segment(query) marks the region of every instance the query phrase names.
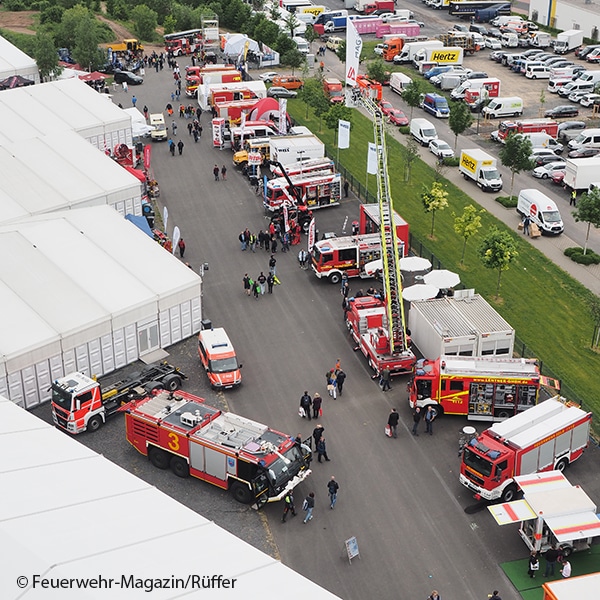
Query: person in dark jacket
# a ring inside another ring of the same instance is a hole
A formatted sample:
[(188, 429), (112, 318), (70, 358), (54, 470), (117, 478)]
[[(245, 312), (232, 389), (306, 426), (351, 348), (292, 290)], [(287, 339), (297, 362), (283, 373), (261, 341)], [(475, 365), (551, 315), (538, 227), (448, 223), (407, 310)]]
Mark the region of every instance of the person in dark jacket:
[(387, 366), (382, 370), (381, 374), (381, 378), (382, 390), (384, 392), (387, 390), (391, 390), (390, 379), (391, 375), (390, 370)]
[(317, 419), (320, 415), (320, 411), (322, 403), (322, 399), (319, 393), (317, 392), (316, 392), (313, 399), (312, 403), (313, 413), (313, 418)]
[(312, 520), (313, 516), (312, 514), (314, 509), (315, 503), (315, 499), (314, 501), (315, 496), (314, 492), (310, 492), (308, 496), (304, 500), (303, 508), (306, 512), (306, 516), (304, 520), (303, 519), (303, 524), (306, 524), (310, 520)]
[(306, 390), (300, 400), (300, 405), (304, 410), (306, 419), (307, 417), (310, 422), (311, 418), (312, 399)]
[(418, 436), (417, 428), (422, 416), (420, 407), (417, 406), (414, 411), (413, 414), (413, 421), (414, 421), (412, 430), (412, 434), (416, 436)]
[(546, 561), (546, 565), (544, 575), (545, 578), (550, 575), (554, 575), (555, 566), (559, 557), (560, 553), (555, 544), (551, 548), (547, 550), (544, 556)]
[(324, 426), (323, 428), (322, 424), (317, 424), (317, 425), (313, 431), (312, 435), (314, 440), (315, 448), (316, 450), (319, 441), (322, 436), (324, 431)]
[(339, 368), (336, 372), (336, 376), (337, 388), (340, 396), (342, 395), (343, 389), (343, 385), (346, 378), (346, 375), (344, 371), (340, 369)]
[(388, 418), (388, 425), (392, 432), (393, 437), (397, 439), (397, 428), (399, 420), (399, 415), (394, 407), (392, 409)]
[(327, 454), (326, 445), (326, 441), (323, 435), (322, 434), (317, 444), (317, 446), (318, 462), (321, 463), (323, 457), (326, 461), (330, 461)]
[(337, 499), (337, 494), (339, 489), (339, 485), (335, 479), (336, 478), (332, 475), (327, 485), (330, 501), (330, 509), (334, 509)]
[(287, 492), (284, 498), (284, 512), (281, 520), (285, 524), (288, 512), (291, 512), (293, 517), (297, 515), (295, 508), (293, 495), (291, 490)]
[(530, 578), (535, 578), (535, 574), (538, 569), (539, 571), (539, 560), (536, 551), (531, 551), (528, 562), (528, 574)]

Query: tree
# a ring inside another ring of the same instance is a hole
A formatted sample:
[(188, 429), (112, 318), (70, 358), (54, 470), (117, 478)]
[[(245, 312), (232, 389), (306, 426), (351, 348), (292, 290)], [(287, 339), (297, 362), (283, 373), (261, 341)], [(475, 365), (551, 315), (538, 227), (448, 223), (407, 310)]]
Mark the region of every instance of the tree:
[(587, 249), (591, 225), (594, 225), (595, 229), (600, 228), (600, 189), (595, 187), (590, 191), (584, 194), (578, 199), (576, 209), (572, 212), (573, 216), (577, 222), (587, 222), (587, 227), (586, 238), (583, 253), (585, 256)]
[(598, 296), (594, 296), (590, 299), (589, 304), (590, 311), (594, 324), (594, 332), (592, 340), (592, 347), (595, 348), (600, 345), (600, 299)]
[(324, 114), (323, 119), (328, 129), (337, 130), (339, 120), (352, 121), (353, 109), (347, 107), (342, 103), (331, 104), (328, 111)]
[(516, 242), (511, 234), (506, 231), (501, 231), (495, 227), (491, 227), (490, 231), (483, 241), (478, 250), (478, 254), (484, 266), (490, 269), (497, 269), (498, 275), (496, 293), (496, 300), (499, 296), (501, 273), (509, 269), (510, 263), (514, 261), (518, 255)]
[(421, 195), (421, 197), (424, 207), (426, 213), (432, 213), (431, 231), (430, 236), (433, 239), (434, 231), (435, 214), (437, 211), (444, 210), (448, 205), (448, 193), (441, 182), (434, 181), (428, 191), (426, 187)]
[(413, 163), (419, 158), (419, 150), (418, 145), (414, 139), (415, 138), (410, 137), (405, 145), (401, 145), (404, 161), (404, 180), (407, 184), (410, 180), (411, 171)]
[(158, 23), (158, 16), (156, 12), (144, 4), (139, 4), (132, 9), (131, 13), (131, 17), (134, 27), (134, 32), (140, 40), (151, 41), (155, 39), (156, 35), (156, 30)]
[(302, 67), (306, 62), (306, 55), (302, 53), (296, 49), (290, 49), (280, 56), (281, 63), (290, 66), (292, 69), (292, 76), (296, 68)]
[(319, 35), (314, 29), (312, 25), (307, 25), (306, 31), (304, 35), (305, 38), (309, 44), (311, 44), (320, 37)]
[(512, 197), (515, 175), (523, 171), (532, 169), (534, 165), (534, 161), (530, 158), (532, 151), (532, 144), (530, 140), (520, 135), (509, 135), (504, 145), (499, 154), (500, 159), (503, 165), (510, 169), (512, 173), (510, 195)]
[(345, 62), (346, 58), (346, 40), (344, 39), (339, 45), (336, 51), (337, 56), (340, 61)]
[(378, 58), (368, 64), (367, 71), (367, 77), (371, 80), (377, 81), (382, 84), (386, 81), (387, 77), (386, 76), (387, 71), (384, 61)]
[[(104, 52), (98, 48), (100, 37), (95, 16), (90, 12), (86, 10), (76, 25), (75, 30), (75, 41), (72, 52), (73, 59), (83, 67), (81, 68), (86, 68), (91, 72), (102, 66), (106, 60)], [(71, 10), (75, 10), (80, 7), (76, 7)], [(65, 15), (70, 12), (66, 10)]]
[(478, 210), (474, 205), (467, 205), (464, 209), (462, 215), (457, 215), (453, 213), (454, 219), (454, 231), (463, 238), (463, 247), (460, 261), (461, 265), (464, 263), (464, 259), (467, 243), (470, 237), (474, 236), (482, 226), (480, 213), (482, 213), (484, 209)]
[(263, 18), (254, 30), (254, 39), (271, 47), (274, 47), (277, 41), (280, 31), (276, 23), (273, 22)]
[(413, 108), (419, 106), (420, 102), (420, 98), (422, 91), (421, 83), (415, 78), (404, 90), (402, 94), (403, 100), (411, 107), (410, 113), (410, 117), (412, 121)]
[(34, 58), (35, 58), (42, 82), (44, 81), (52, 74), (56, 76), (62, 71), (62, 67), (59, 67), (57, 50), (54, 44), (53, 38), (50, 32), (45, 29), (39, 29), (36, 35), (36, 41)]
[(542, 89), (539, 100), (540, 102), (540, 117), (542, 117), (544, 113), (544, 107), (546, 100), (545, 91), (546, 90)]
[(289, 32), (290, 38), (294, 38), (296, 29), (299, 27), (300, 23), (295, 14), (293, 13), (289, 13), (283, 20), (283, 24), (284, 23), (287, 31)]
[(164, 34), (169, 34), (175, 32), (177, 25), (177, 20), (171, 15), (167, 15), (164, 20), (163, 26)]
[(309, 115), (309, 107), (313, 107), (320, 102), (319, 97), (324, 97), (323, 89), (320, 82), (315, 78), (309, 78), (304, 81), (304, 85), (299, 94), (300, 99), (304, 101), (306, 105), (306, 111), (305, 118), (308, 119)]
[(455, 136), (455, 150), (457, 146), (458, 135), (463, 134), (465, 130), (469, 128), (473, 121), (473, 118), (469, 109), (465, 102), (460, 101), (454, 103), (450, 111), (449, 120), (449, 126)]

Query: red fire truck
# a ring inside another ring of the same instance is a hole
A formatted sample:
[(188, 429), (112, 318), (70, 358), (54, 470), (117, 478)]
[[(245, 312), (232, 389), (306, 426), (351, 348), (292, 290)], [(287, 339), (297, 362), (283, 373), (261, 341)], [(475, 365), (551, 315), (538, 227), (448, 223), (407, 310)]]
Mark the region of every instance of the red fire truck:
[(248, 113), (252, 111), (258, 101), (257, 99), (246, 99), (244, 100), (238, 100), (227, 102), (216, 102), (214, 105), (218, 117), (224, 118), (230, 125), (238, 125), (241, 123), (242, 113)]
[[(272, 213), (281, 209), (285, 204), (293, 207), (299, 204), (311, 210), (338, 205), (341, 199), (341, 175), (337, 173), (321, 173), (317, 174), (299, 175), (289, 178), (281, 177), (268, 181), (264, 201), (265, 209)], [(289, 180), (296, 190), (296, 194), (291, 190)]]
[(505, 121), (501, 122), (497, 131), (491, 134), (492, 139), (504, 143), (508, 136), (517, 133), (523, 134), (532, 133), (545, 133), (550, 136), (555, 138), (558, 132), (558, 122), (551, 119), (532, 119), (513, 122), (509, 121)]
[(485, 357), (479, 358), (455, 356), (444, 356), (432, 361), (423, 359), (417, 362), (414, 376), (409, 385), (409, 401), (412, 408), (432, 406), (438, 415), (445, 413), (467, 416), (471, 420), (496, 421), (503, 420), (532, 407), (537, 403), (541, 377), (536, 361), (532, 359)]
[(368, 79), (368, 78), (362, 75), (358, 75), (356, 79), (358, 87), (362, 96), (378, 102), (382, 100), (382, 93), (383, 91), (382, 84), (376, 81)]
[(175, 56), (189, 55), (201, 49), (202, 47), (202, 29), (191, 29), (193, 30), (182, 31), (164, 35), (165, 45), (165, 51)]
[[(319, 158), (305, 161), (300, 161), (296, 163), (285, 165), (285, 170), (289, 176), (306, 175), (320, 173), (331, 173), (335, 172), (335, 165), (334, 161), (328, 158)], [(271, 171), (275, 177), (282, 177), (284, 174), (282, 170), (279, 166), (272, 164), (271, 167)]]
[(198, 86), (204, 83), (205, 76), (210, 75), (210, 79), (211, 83), (236, 83), (242, 81), (240, 73), (234, 68), (228, 68), (224, 65), (213, 65), (221, 68), (219, 69), (212, 69), (206, 70), (206, 67), (198, 68), (191, 68), (186, 72), (185, 83), (185, 90), (186, 96), (193, 98), (197, 97)]
[(588, 444), (592, 414), (556, 399), (548, 399), (524, 413), (518, 414), (500, 423), (496, 423), (477, 437), (470, 439), (463, 450), (460, 472), (460, 482), (475, 493), (477, 498), (509, 502), (515, 499), (517, 488), (514, 482), (514, 477), (555, 470), (562, 471), (571, 463), (581, 457)]
[(160, 469), (171, 469), (175, 475), (184, 478), (190, 475), (229, 491), (238, 502), (260, 506), (280, 499), (311, 474), (309, 467), (312, 456), (309, 443), (297, 444), (293, 438), (252, 420), (208, 406), (201, 398), (182, 392), (159, 391), (155, 394), (130, 403), (125, 410), (126, 437), (130, 444)]
[[(380, 231), (380, 212), (377, 204), (361, 204), (360, 208), (358, 225), (360, 234), (365, 234), (376, 233)], [(409, 246), (409, 224), (395, 211), (393, 211), (393, 220), (396, 231), (396, 238), (402, 243), (402, 247), (399, 246), (400, 258), (406, 256)]]

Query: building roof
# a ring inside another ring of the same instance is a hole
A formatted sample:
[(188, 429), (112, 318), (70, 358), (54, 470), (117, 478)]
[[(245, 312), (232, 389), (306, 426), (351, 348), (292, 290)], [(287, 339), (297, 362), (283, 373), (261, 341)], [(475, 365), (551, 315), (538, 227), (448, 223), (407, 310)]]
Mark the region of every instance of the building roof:
[(3, 37), (0, 36), (0, 80), (4, 79), (12, 75), (21, 75), (33, 81), (39, 79), (38, 69), (35, 60), (30, 57)]

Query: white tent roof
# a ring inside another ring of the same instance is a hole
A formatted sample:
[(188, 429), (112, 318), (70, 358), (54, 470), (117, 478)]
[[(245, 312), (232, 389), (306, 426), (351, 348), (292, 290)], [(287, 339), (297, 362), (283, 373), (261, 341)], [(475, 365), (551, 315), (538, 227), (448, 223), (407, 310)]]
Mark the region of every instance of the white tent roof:
[(0, 191), (0, 201), (2, 208), (0, 223), (5, 223), (28, 216), (64, 209), (103, 204), (113, 205), (121, 201), (136, 198), (141, 201), (140, 183), (133, 175), (72, 131), (65, 131), (61, 135), (32, 138), (0, 146), (0, 177), (2, 184)]
[(12, 75), (20, 75), (33, 81), (39, 81), (39, 75), (36, 62), (30, 57), (3, 37), (0, 36), (0, 80), (5, 79)]
[(0, 120), (3, 124), (0, 133), (0, 146), (10, 142), (54, 133), (58, 131), (73, 130), (85, 138), (104, 135), (115, 131), (131, 129), (130, 116), (78, 78), (67, 79), (3, 91), (0, 95)]
[(257, 42), (244, 34), (238, 34), (226, 34), (226, 43), (224, 47), (223, 53), (228, 56), (236, 56), (242, 54), (245, 48), (246, 43), (248, 43), (248, 50), (260, 55), (260, 48)]
[[(237, 598), (255, 595), (255, 589), (287, 590), (294, 598), (309, 597), (318, 600), (335, 600), (334, 595), (191, 510), (0, 396), (0, 455), (5, 458), (0, 467), (0, 537), (9, 550), (3, 558), (4, 568), (0, 574), (0, 589), (14, 589), (16, 574), (43, 574), (45, 578), (102, 577), (120, 582), (122, 575), (133, 574), (137, 578), (180, 578), (186, 581), (190, 574), (217, 574), (236, 579), (235, 587), (208, 593), (210, 597)], [(106, 589), (32, 589), (31, 585), (21, 590), (21, 598), (100, 600), (106, 596)], [(189, 589), (154, 589), (151, 597), (160, 600), (182, 597), (206, 598), (207, 590)], [(148, 597), (148, 591), (128, 589), (126, 595), (134, 600)]]
[[(197, 275), (131, 223), (106, 205), (34, 217), (0, 228), (0, 300), (3, 306), (11, 306), (15, 309), (0, 312), (0, 372), (14, 372), (41, 360), (56, 355), (58, 340), (63, 351), (67, 350), (140, 320), (158, 315), (158, 311), (201, 296), (201, 280)], [(14, 335), (16, 321), (19, 325), (18, 335)]]
[(134, 138), (137, 137), (143, 136), (155, 129), (153, 126), (148, 125), (145, 118), (143, 114), (139, 109), (135, 107), (123, 109), (131, 118), (132, 133)]

